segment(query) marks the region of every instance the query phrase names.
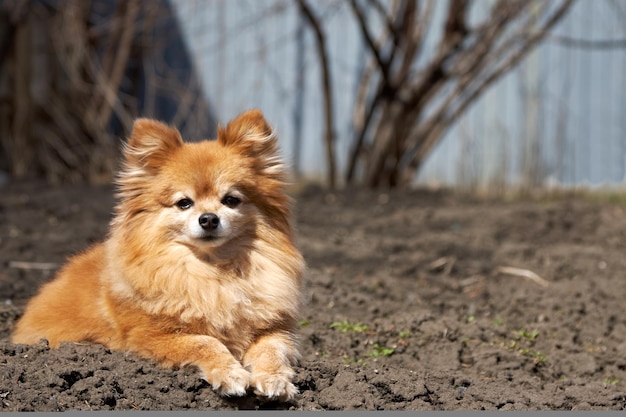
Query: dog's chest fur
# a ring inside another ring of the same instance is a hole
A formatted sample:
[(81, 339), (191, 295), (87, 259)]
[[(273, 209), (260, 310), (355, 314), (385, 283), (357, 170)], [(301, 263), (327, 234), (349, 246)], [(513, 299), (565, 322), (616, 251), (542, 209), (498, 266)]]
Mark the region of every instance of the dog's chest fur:
[[(291, 319), (297, 314), (299, 295), (298, 285), (287, 269), (265, 254), (262, 246), (256, 250), (250, 251), (245, 268), (225, 268), (201, 260), (183, 248), (172, 249), (170, 253), (152, 256), (131, 264), (122, 264), (119, 256), (110, 256), (109, 259), (116, 259), (107, 275), (111, 295), (127, 303), (132, 302), (136, 307), (155, 318), (162, 317), (170, 326), (177, 325), (180, 331), (213, 335), (228, 345), (230, 339), (235, 346), (238, 341), (244, 344), (246, 339), (286, 319)], [(115, 251), (115, 247), (109, 249)]]

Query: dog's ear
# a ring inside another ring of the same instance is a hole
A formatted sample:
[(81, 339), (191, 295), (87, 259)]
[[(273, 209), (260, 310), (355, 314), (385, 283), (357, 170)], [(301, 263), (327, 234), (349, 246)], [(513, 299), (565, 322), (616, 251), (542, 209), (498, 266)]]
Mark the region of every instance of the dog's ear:
[(178, 130), (163, 123), (156, 120), (145, 118), (139, 118), (134, 123), (131, 135), (125, 148), (124, 153), (127, 163), (136, 168), (140, 168), (149, 172), (159, 168), (172, 152), (183, 145), (183, 140)]
[(275, 132), (268, 124), (260, 110), (255, 109), (244, 112), (233, 119), (224, 127), (220, 126), (218, 129), (218, 142), (227, 147), (235, 147), (244, 155), (251, 158), (257, 162), (257, 167), (262, 173), (269, 174), (282, 174), (283, 168), (283, 164), (279, 152), (277, 138)]

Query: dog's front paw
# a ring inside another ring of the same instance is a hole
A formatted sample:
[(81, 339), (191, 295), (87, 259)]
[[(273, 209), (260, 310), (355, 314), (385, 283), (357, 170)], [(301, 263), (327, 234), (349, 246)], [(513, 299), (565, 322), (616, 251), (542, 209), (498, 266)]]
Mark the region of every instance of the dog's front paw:
[(220, 395), (225, 396), (244, 396), (250, 384), (250, 373), (237, 363), (237, 364), (222, 368), (214, 369), (206, 373), (204, 379), (211, 384), (212, 388)]
[(293, 371), (289, 370), (282, 373), (273, 374), (267, 373), (252, 373), (250, 384), (254, 387), (256, 395), (261, 395), (273, 400), (286, 401), (292, 400), (298, 393), (298, 389), (294, 386), (292, 382)]

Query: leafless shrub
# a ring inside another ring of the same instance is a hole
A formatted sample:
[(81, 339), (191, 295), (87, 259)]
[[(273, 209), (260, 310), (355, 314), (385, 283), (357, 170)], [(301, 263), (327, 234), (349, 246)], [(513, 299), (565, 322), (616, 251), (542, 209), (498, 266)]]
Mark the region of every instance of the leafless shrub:
[[(387, 2), (376, 0), (347, 0), (367, 49), (368, 61), (361, 76), (354, 112), (354, 135), (345, 178), (347, 183), (361, 182), (371, 187), (406, 185), (414, 176), (429, 153), (447, 131), (467, 109), (488, 87), (513, 68), (542, 40), (569, 9), (574, 0), (542, 1), (514, 0), (500, 0), (488, 3), (465, 0), (450, 0), (443, 6), (441, 2), (430, 0), (398, 0)], [(444, 7), (443, 27), (434, 27), (436, 7)], [(434, 36), (436, 40), (433, 48), (426, 44), (426, 39)], [(311, 26), (319, 33), (320, 22), (310, 20)]]

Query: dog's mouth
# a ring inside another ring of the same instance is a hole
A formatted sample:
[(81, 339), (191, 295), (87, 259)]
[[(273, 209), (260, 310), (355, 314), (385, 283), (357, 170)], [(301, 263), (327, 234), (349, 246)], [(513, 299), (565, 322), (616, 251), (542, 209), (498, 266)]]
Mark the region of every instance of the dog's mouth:
[(198, 237), (197, 240), (204, 242), (216, 242), (224, 238), (221, 236), (217, 234), (212, 234), (208, 233), (206, 234), (202, 234), (204, 235)]

